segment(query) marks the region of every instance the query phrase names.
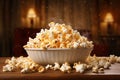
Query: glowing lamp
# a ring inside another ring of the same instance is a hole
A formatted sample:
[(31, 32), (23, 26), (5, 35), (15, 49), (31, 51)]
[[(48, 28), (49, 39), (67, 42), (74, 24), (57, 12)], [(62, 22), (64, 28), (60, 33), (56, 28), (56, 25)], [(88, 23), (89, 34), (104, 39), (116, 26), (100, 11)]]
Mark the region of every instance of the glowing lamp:
[(107, 13), (105, 17), (105, 21), (104, 19), (105, 23), (107, 23), (107, 31), (108, 35), (112, 35), (113, 33), (113, 24), (114, 20), (112, 14), (111, 13)]
[(34, 24), (34, 18), (36, 18), (36, 14), (33, 8), (30, 8), (28, 12), (27, 18), (28, 17), (30, 20), (30, 24), (32, 28)]
[(105, 17), (105, 20), (103, 20), (107, 23), (111, 23), (115, 21), (114, 20), (113, 17), (111, 13), (107, 13)]
[(33, 8), (29, 9), (27, 17), (30, 18), (35, 18), (36, 16), (36, 14)]

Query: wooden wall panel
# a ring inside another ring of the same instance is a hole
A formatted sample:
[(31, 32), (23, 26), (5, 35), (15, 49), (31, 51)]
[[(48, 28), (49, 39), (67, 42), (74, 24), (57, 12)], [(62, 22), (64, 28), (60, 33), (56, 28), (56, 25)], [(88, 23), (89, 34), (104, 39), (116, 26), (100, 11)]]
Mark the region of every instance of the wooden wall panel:
[(89, 23), (90, 19), (89, 14), (89, 9), (88, 4), (86, 0), (51, 0), (53, 1), (48, 0), (48, 5), (47, 9), (48, 13), (47, 14), (46, 12), (47, 16), (48, 23), (52, 21), (58, 22), (61, 23), (66, 23), (71, 25), (76, 29), (90, 29), (90, 21)]
[(40, 15), (41, 13), (41, 20), (40, 18), (41, 25), (38, 26), (41, 27), (39, 26), (43, 27), (46, 26), (46, 4), (45, 0), (41, 0), (41, 10)]
[[(2, 38), (3, 34), (3, 18), (2, 17), (4, 16), (0, 16), (0, 52), (1, 50), (0, 56), (2, 56), (3, 49), (2, 51), (3, 48), (2, 43), (3, 45), (2, 41), (3, 42)], [(2, 12), (3, 8), (3, 2), (4, 1), (0, 0), (0, 15), (3, 15), (3, 10)]]
[(81, 28), (82, 29), (83, 24), (82, 26), (83, 22), (83, 21), (81, 17), (82, 17), (82, 8), (81, 1), (83, 0), (76, 0), (78, 1), (73, 1), (73, 11), (72, 9), (73, 13), (73, 23), (74, 21), (73, 25), (75, 29), (77, 29)]
[(89, 9), (90, 13), (89, 11), (90, 23), (89, 21), (91, 28), (90, 28), (92, 36), (92, 37), (95, 43), (98, 42), (97, 38), (98, 40), (98, 30), (97, 32), (98, 28), (98, 21), (97, 23), (98, 16), (96, 15), (97, 13), (97, 8), (96, 10), (97, 6), (96, 8), (97, 5), (95, 1), (93, 0), (91, 0), (89, 3)]
[[(2, 36), (3, 30), (3, 26), (2, 28), (3, 24), (2, 16), (0, 16), (0, 37)], [(2, 13), (3, 7), (3, 2), (4, 1), (0, 0), (0, 15), (3, 15), (3, 11)]]
[(119, 25), (120, 27), (120, 9), (119, 11), (120, 5), (120, 1), (118, 0), (109, 0), (111, 1), (111, 5), (112, 9), (111, 7), (114, 19), (114, 23), (115, 22), (117, 27), (116, 31), (117, 32), (115, 33), (120, 35), (120, 30), (119, 32), (120, 28)]
[(48, 1), (48, 6), (47, 11), (48, 11), (47, 15), (49, 15), (47, 17), (48, 23), (52, 21), (57, 22), (62, 22), (63, 20), (63, 5), (62, 7), (63, 3), (64, 2), (60, 2), (63, 0), (51, 0), (53, 1), (49, 0)]
[(74, 21), (74, 25), (75, 29), (80, 29), (78, 30), (83, 29), (89, 29), (87, 30), (91, 29), (88, 27), (90, 26), (89, 21), (90, 17), (89, 16), (89, 12), (88, 5), (86, 0), (76, 0), (72, 3), (74, 3), (73, 6), (73, 15), (74, 19), (73, 17)]
[(65, 20), (63, 20), (65, 24), (68, 24), (74, 26), (71, 24), (75, 23), (73, 21), (73, 4), (72, 6), (73, 2), (74, 1), (68, 0), (64, 0), (64, 4), (63, 2), (64, 6), (64, 10), (63, 15), (64, 16), (63, 19)]

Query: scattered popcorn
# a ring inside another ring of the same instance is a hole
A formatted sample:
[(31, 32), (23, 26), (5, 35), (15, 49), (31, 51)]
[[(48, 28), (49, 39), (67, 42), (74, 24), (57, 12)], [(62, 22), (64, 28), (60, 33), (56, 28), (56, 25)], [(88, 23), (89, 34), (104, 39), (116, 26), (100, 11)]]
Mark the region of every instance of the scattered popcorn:
[(101, 58), (98, 62), (98, 67), (104, 67), (105, 63), (107, 65), (106, 63), (109, 61), (102, 59)]
[(40, 73), (45, 71), (45, 68), (42, 66), (41, 65), (38, 69), (38, 73), (39, 71)]
[(23, 68), (21, 71), (21, 73), (26, 74), (27, 73), (31, 73), (32, 71), (28, 68)]
[(120, 63), (120, 58), (119, 56), (116, 60), (116, 62)]
[(15, 71), (15, 69), (16, 69), (14, 65), (6, 64), (8, 65), (3, 66), (3, 72), (8, 72)]
[[(3, 72), (10, 72), (8, 71), (12, 72), (10, 71), (15, 71), (19, 69), (23, 69), (21, 71), (21, 73), (27, 73), (34, 72), (38, 70), (40, 73), (39, 68), (42, 66), (38, 64), (33, 61), (28, 57), (25, 57), (21, 56), (17, 58), (13, 57), (11, 59), (7, 59), (5, 62), (6, 64), (7, 65), (3, 66)], [(40, 72), (43, 72), (44, 69), (40, 69), (43, 70)]]
[(76, 72), (78, 72), (82, 73), (87, 69), (87, 65), (85, 64), (75, 63), (73, 67), (74, 69), (75, 67)]
[(106, 62), (104, 65), (105, 70), (106, 69), (110, 69), (108, 68), (112, 65), (111, 64), (110, 62)]
[(46, 70), (51, 69), (53, 69), (53, 66), (49, 64), (45, 67)]
[(92, 56), (88, 56), (87, 61), (86, 61), (89, 65), (93, 66), (97, 66), (99, 63), (98, 64), (98, 59), (94, 54), (93, 58)]
[(69, 63), (66, 62), (63, 64), (62, 65), (60, 68), (61, 71), (64, 72), (70, 73), (72, 68), (71, 67)]
[(92, 56), (88, 57), (87, 62), (89, 64), (93, 66), (98, 66), (98, 68), (103, 68), (108, 69), (111, 65), (110, 61), (109, 63), (109, 58), (105, 57), (97, 57), (95, 56), (91, 57)]
[(87, 70), (88, 70), (92, 69), (92, 65), (87, 65), (86, 68), (87, 66)]
[(96, 66), (92, 68), (92, 72), (94, 73), (98, 73), (98, 66)]
[(114, 55), (110, 55), (110, 57), (96, 57), (95, 55), (93, 56), (89, 56), (86, 62), (87, 63), (83, 63), (77, 62), (79, 63), (74, 63), (73, 67), (72, 65), (71, 67), (70, 64), (66, 62), (60, 66), (60, 64), (56, 62), (55, 61), (54, 66), (49, 64), (45, 66), (43, 66), (34, 62), (30, 57), (25, 57), (21, 56), (17, 58), (13, 57), (10, 59), (6, 59), (5, 63), (7, 64), (4, 67), (3, 65), (3, 70), (1, 71), (6, 72), (10, 72), (17, 71), (21, 70), (19, 71), (24, 74), (26, 73), (39, 72), (41, 73), (44, 72), (44, 71), (49, 69), (52, 70), (59, 70), (63, 72), (70, 73), (72, 70), (74, 68), (76, 72), (84, 73), (84, 72), (88, 70), (91, 71), (91, 69), (93, 73), (104, 73), (104, 69), (110, 69), (108, 68), (112, 65), (110, 64), (116, 63), (120, 63), (120, 57), (118, 57)]
[(113, 64), (114, 63), (116, 62), (117, 56), (113, 55), (110, 55), (109, 60), (109, 62)]
[(104, 73), (104, 68), (99, 68), (98, 71), (100, 73)]
[(12, 57), (11, 60), (8, 59), (4, 62), (8, 64), (15, 65), (17, 63), (15, 57)]
[(55, 62), (54, 64), (55, 64), (53, 68), (55, 70), (59, 70), (60, 68), (60, 67), (59, 63)]
[(77, 30), (73, 30), (71, 26), (69, 25), (61, 24), (52, 22), (48, 24), (50, 28), (51, 29), (40, 29), (42, 30), (38, 33), (36, 33), (36, 37), (34, 39), (30, 38), (29, 39), (29, 40), (26, 45), (22, 46), (25, 48), (39, 48), (43, 49), (52, 48), (77, 48), (84, 47), (88, 47), (92, 48), (93, 46), (93, 42), (91, 41), (87, 41), (89, 40), (85, 37), (80, 35), (80, 34)]

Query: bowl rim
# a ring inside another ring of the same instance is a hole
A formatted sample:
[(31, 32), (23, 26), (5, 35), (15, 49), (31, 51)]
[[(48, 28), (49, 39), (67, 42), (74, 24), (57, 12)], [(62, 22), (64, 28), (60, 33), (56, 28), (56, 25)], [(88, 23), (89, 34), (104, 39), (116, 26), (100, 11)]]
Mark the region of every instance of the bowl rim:
[(93, 47), (82, 47), (78, 48), (49, 48), (45, 49), (37, 48), (23, 48), (26, 50), (39, 50), (37, 51), (41, 50), (39, 51), (44, 51), (57, 50), (72, 50), (85, 49), (93, 49)]

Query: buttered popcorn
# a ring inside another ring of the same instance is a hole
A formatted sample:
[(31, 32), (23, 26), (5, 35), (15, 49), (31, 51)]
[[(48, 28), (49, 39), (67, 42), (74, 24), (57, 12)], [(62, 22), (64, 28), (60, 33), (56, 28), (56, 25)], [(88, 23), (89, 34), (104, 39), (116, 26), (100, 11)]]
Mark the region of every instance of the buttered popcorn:
[(71, 26), (69, 25), (61, 24), (52, 22), (50, 23), (49, 24), (50, 29), (40, 29), (42, 30), (38, 33), (37, 33), (35, 38), (34, 39), (30, 38), (29, 39), (29, 40), (25, 46), (22, 47), (27, 48), (39, 48), (43, 49), (52, 48), (73, 48), (88, 47), (93, 47), (93, 42), (91, 41), (87, 41), (89, 40), (85, 37), (80, 35), (80, 34), (77, 30), (73, 30)]

